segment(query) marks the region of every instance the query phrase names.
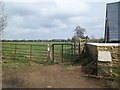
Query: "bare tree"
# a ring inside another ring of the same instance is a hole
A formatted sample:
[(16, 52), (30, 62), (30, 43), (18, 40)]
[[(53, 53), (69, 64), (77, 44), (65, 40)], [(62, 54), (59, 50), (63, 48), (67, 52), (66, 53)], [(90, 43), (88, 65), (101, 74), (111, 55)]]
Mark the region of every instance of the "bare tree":
[(75, 36), (79, 37), (80, 38), (84, 38), (85, 36), (84, 35), (86, 31), (83, 27), (77, 26), (76, 25), (75, 32)]
[(6, 20), (7, 18), (4, 14), (4, 5), (2, 1), (2, 0), (0, 2), (0, 32), (1, 34), (7, 24)]
[(6, 22), (6, 18), (4, 14), (4, 5), (2, 0), (0, 0), (0, 64), (2, 61), (2, 33), (7, 23)]

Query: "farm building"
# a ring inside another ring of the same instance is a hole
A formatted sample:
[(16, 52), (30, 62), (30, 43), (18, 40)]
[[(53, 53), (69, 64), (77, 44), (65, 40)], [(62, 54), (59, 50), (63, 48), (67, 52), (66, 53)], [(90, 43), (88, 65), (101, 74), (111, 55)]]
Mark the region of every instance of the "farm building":
[(120, 30), (120, 2), (115, 2), (113, 3), (108, 3), (106, 7), (106, 15), (105, 30), (105, 42), (120, 42), (120, 34), (119, 36)]

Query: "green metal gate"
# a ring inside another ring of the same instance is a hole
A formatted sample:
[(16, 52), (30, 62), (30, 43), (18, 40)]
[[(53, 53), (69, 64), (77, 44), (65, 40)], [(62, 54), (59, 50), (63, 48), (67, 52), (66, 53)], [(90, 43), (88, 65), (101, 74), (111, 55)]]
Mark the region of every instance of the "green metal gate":
[(57, 61), (58, 63), (62, 62), (60, 63), (72, 61), (73, 59), (73, 44), (52, 44), (52, 59), (53, 61)]
[(38, 63), (42, 63), (47, 60), (47, 56), (48, 52), (47, 49), (47, 45), (39, 45), (25, 44), (17, 44), (3, 43), (2, 48), (2, 56), (3, 60), (12, 60), (27, 61), (33, 61)]

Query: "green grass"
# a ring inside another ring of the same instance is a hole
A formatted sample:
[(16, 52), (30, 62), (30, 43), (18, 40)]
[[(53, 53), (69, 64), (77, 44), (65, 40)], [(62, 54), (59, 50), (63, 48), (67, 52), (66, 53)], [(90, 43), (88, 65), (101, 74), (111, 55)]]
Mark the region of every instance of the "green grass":
[(116, 80), (119, 78), (120, 78), (120, 66), (118, 67), (113, 67), (112, 70), (112, 74), (111, 79)]

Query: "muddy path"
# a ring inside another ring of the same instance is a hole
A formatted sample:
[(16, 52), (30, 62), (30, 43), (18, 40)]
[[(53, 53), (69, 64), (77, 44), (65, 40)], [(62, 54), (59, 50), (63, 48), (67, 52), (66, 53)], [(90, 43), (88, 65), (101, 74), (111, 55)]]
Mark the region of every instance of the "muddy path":
[(100, 88), (104, 86), (103, 83), (103, 81), (98, 79), (93, 78), (83, 77), (84, 74), (83, 73), (80, 66), (65, 66), (61, 64), (51, 65), (49, 65), (45, 66), (41, 64), (37, 64), (33, 63), (30, 67), (25, 70), (21, 70), (16, 72), (14, 75), (9, 75), (8, 77), (4, 77), (3, 75), (3, 88), (9, 88), (13, 87), (12, 88), (16, 87), (23, 88), (23, 87), (26, 88)]

